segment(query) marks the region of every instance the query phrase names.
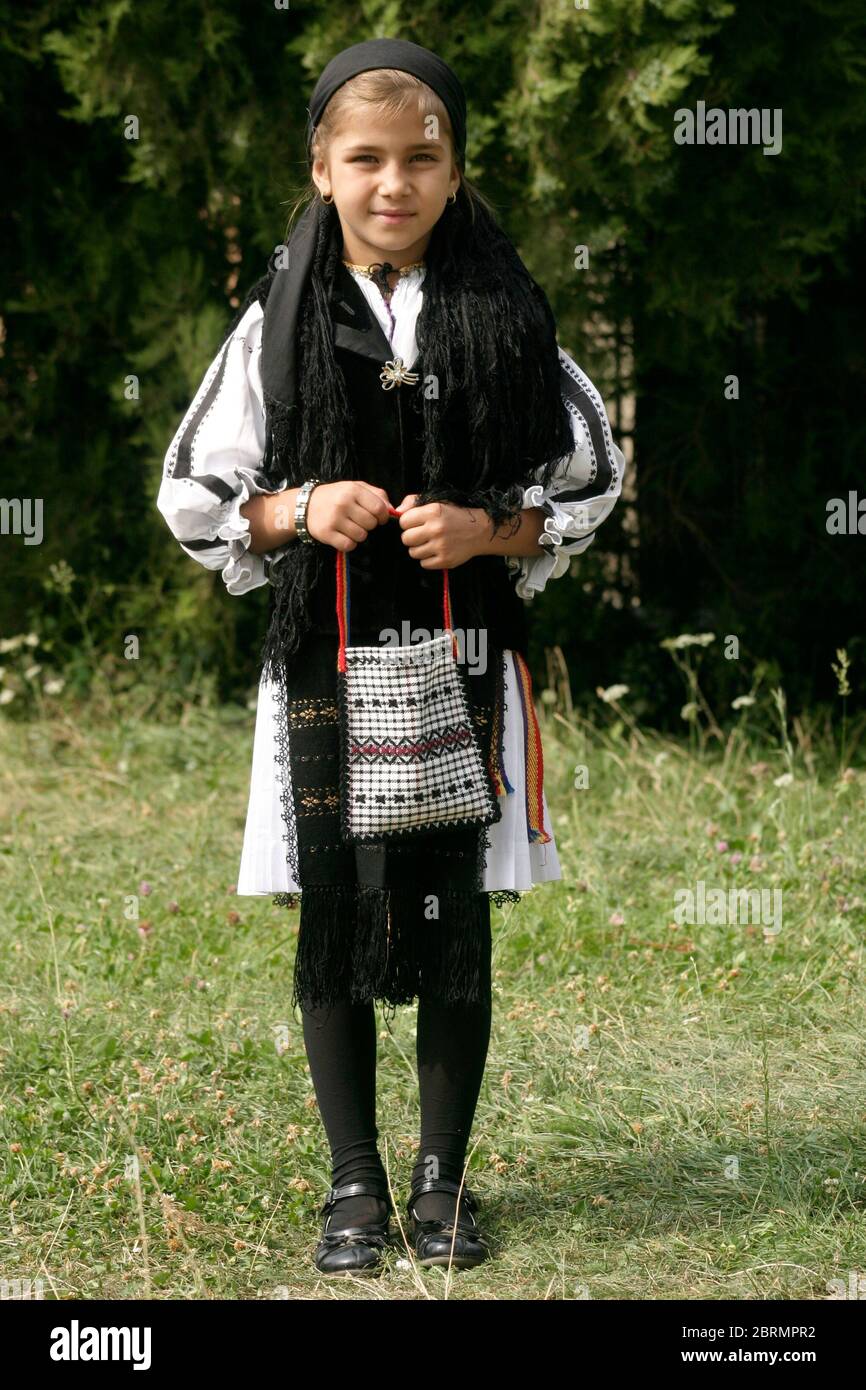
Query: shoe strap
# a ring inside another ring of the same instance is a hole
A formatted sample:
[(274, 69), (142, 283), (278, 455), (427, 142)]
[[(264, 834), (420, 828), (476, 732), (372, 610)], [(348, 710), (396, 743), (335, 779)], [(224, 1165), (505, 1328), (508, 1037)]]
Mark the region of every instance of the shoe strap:
[(337, 1201), (343, 1198), (356, 1195), (370, 1195), (378, 1198), (387, 1204), (389, 1211), (391, 1210), (391, 1202), (390, 1193), (372, 1181), (366, 1181), (360, 1180), (330, 1188), (322, 1209), (323, 1213), (333, 1207)]
[(434, 1179), (430, 1178), (411, 1186), (410, 1204), (417, 1198), (428, 1192), (449, 1192), (454, 1194), (461, 1193), (461, 1201), (465, 1201), (468, 1211), (477, 1211), (478, 1203), (473, 1192), (466, 1186), (461, 1187), (459, 1183), (448, 1179)]

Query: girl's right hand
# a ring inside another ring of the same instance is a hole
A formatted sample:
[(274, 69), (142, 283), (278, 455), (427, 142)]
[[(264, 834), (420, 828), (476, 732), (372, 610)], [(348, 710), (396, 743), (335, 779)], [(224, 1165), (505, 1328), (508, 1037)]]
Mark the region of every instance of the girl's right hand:
[(364, 482), (349, 480), (317, 485), (310, 496), (307, 508), (306, 524), (309, 533), (313, 538), (338, 550), (351, 551), (366, 538), (369, 532), (390, 519), (392, 511), (387, 493), (381, 487), (375, 487)]

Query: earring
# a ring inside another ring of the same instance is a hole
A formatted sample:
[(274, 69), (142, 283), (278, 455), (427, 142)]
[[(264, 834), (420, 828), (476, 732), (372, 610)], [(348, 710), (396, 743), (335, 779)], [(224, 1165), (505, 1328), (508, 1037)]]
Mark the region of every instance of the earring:
[(333, 203), (333, 194), (326, 195), (320, 195), (323, 203), (328, 204)]
[(457, 196), (456, 191), (448, 196), (447, 201), (452, 204), (456, 203)]

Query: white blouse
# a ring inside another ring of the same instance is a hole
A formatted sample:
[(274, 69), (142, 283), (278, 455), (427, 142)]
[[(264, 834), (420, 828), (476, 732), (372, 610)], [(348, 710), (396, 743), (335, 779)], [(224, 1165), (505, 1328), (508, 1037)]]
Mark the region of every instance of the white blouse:
[[(220, 571), (229, 594), (241, 595), (269, 581), (270, 571), (294, 541), (264, 554), (252, 553), (249, 523), (239, 510), (253, 494), (287, 488), (285, 479), (274, 489), (261, 471), (265, 442), (265, 415), (260, 369), (263, 308), (256, 301), (212, 361), (166, 453), (156, 505), (184, 552), (207, 568)], [(613, 441), (602, 398), (586, 375), (560, 347), (565, 386), (563, 397), (571, 415), (575, 447), (547, 488), (532, 484), (524, 490), (524, 507), (540, 506), (546, 517), (539, 541), (548, 552), (535, 557), (504, 556), (521, 598), (529, 599), (568, 570), (571, 556), (584, 552), (620, 496), (626, 459)], [(514, 791), (500, 799), (503, 819), (486, 830), (491, 844), (486, 854), (484, 891), (531, 888), (534, 883), (562, 878), (545, 794), (541, 792), (547, 843), (529, 842), (527, 835), (523, 727), (519, 698), (508, 699), (508, 689), (517, 690), (512, 652), (504, 652), (506, 693), (503, 754), (506, 773)], [(249, 801), (237, 887), (238, 896), (302, 891), (289, 870), (281, 801), (281, 773), (276, 761), (276, 691), (261, 675), (257, 705)], [(395, 352), (410, 370), (418, 355), (414, 326), (423, 301), (424, 266), (399, 279), (391, 297), (392, 327), (385, 301), (371, 279), (352, 272)]]

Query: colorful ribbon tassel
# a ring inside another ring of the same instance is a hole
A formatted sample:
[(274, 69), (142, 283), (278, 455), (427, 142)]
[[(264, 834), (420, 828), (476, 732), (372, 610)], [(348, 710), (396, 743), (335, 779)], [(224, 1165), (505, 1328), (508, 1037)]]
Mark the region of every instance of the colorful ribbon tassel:
[[(526, 812), (527, 834), (530, 843), (549, 843), (553, 837), (544, 829), (543, 796), (543, 755), (541, 738), (532, 696), (532, 683), (528, 666), (519, 652), (513, 649), (512, 654), (514, 662), (523, 723), (526, 782)], [(513, 793), (514, 789), (507, 777), (504, 761), (504, 722), (501, 693), (494, 717), (490, 771), (497, 796)]]

